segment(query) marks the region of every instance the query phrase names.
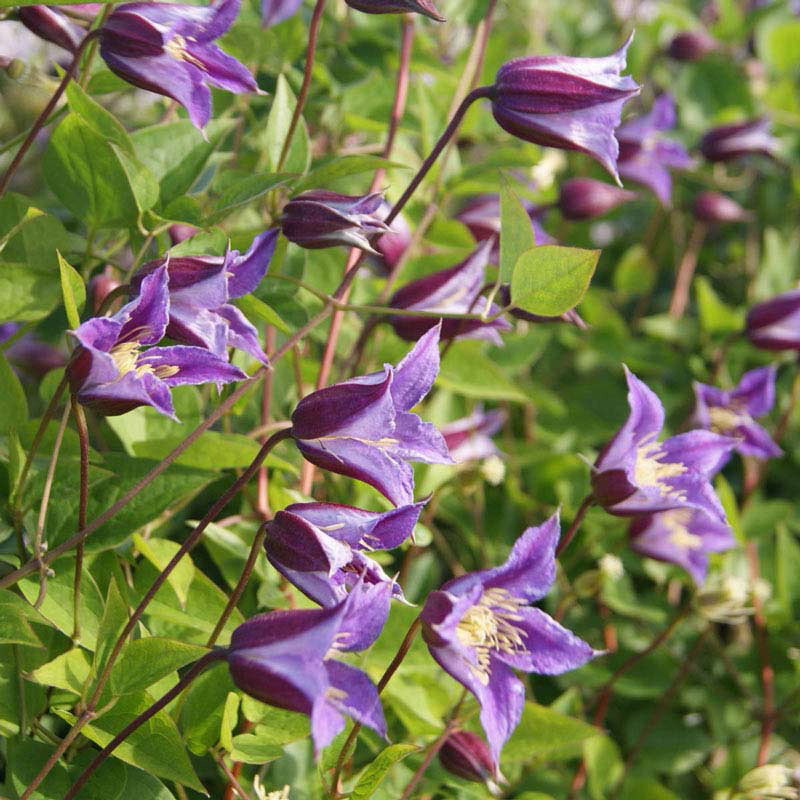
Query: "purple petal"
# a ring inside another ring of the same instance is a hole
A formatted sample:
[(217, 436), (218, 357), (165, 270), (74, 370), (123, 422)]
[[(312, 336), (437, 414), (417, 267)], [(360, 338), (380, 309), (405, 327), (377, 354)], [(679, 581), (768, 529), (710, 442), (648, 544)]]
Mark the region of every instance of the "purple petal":
[(335, 647), (344, 652), (355, 652), (365, 650), (373, 644), (381, 633), (389, 613), (390, 602), (393, 592), (391, 582), (384, 581), (368, 584), (359, 581), (350, 592), (347, 604), (347, 609), (338, 631)]
[(264, 352), (256, 329), (238, 308), (228, 303), (216, 309), (216, 315), (227, 322), (227, 342), (228, 346), (242, 350), (265, 365), (269, 364), (269, 360)]
[(279, 23), (294, 15), (298, 10), (302, 4), (302, 0), (262, 0), (261, 4), (262, 22), (262, 27), (269, 27)]
[(87, 320), (71, 333), (84, 347), (98, 350), (107, 353), (118, 341), (122, 327), (122, 322), (114, 318), (97, 317)]
[(237, 298), (250, 293), (256, 288), (266, 273), (275, 249), (279, 232), (278, 228), (272, 228), (254, 238), (249, 249), (245, 253), (234, 257), (228, 267), (228, 288), (229, 298)]
[(391, 388), (391, 392), (396, 408), (401, 411), (410, 411), (431, 389), (439, 370), (440, 359), (438, 345), (440, 336), (441, 322), (421, 337), (412, 349), (395, 368)]
[(755, 369), (744, 374), (736, 388), (730, 396), (737, 401), (745, 403), (747, 410), (752, 417), (758, 417), (763, 416), (770, 412), (775, 402), (775, 382), (777, 368), (775, 364)]
[(258, 86), (250, 71), (236, 59), (226, 54), (214, 44), (196, 44), (189, 42), (186, 48), (188, 54), (201, 68), (205, 75), (205, 80), (215, 86), (233, 93), (258, 92)]
[(344, 694), (343, 698), (333, 700), (341, 709), (356, 721), (373, 729), (382, 737), (386, 737), (386, 726), (380, 701), (376, 689), (365, 673), (351, 666), (340, 662), (330, 660), (325, 662), (330, 685)]
[(155, 344), (161, 340), (165, 334), (169, 313), (168, 277), (166, 267), (162, 266), (143, 279), (137, 297), (113, 316), (123, 322), (119, 337), (120, 342), (137, 342), (143, 344)]
[(725, 463), (736, 446), (737, 440), (731, 437), (721, 436), (713, 432), (701, 430), (694, 430), (665, 440), (660, 446), (665, 455), (663, 461), (667, 463), (681, 463), (689, 470), (706, 477), (714, 475)]
[(773, 440), (768, 432), (755, 422), (746, 422), (735, 428), (735, 435), (742, 437), (736, 448), (742, 455), (750, 456), (766, 460), (775, 457), (779, 457), (784, 453), (781, 449)]
[(213, 383), (227, 383), (246, 379), (247, 375), (238, 368), (203, 348), (186, 346), (171, 346), (173, 347), (152, 348), (141, 355), (138, 360), (137, 364), (145, 364), (155, 369), (166, 367), (176, 367), (178, 371), (174, 374), (161, 378), (167, 387), (190, 384)]
[(396, 420), (396, 426), (393, 436), (398, 442), (390, 447), (391, 452), (404, 459), (426, 463), (441, 464), (452, 464), (453, 462), (444, 439), (438, 429), (430, 423), (423, 422), (420, 418), (413, 414), (407, 413), (400, 413)]

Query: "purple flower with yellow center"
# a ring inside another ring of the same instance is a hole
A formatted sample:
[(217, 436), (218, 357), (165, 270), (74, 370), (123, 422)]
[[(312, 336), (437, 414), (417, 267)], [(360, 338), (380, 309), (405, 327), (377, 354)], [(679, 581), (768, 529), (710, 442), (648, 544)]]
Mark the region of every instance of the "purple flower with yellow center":
[[(439, 312), (453, 314), (481, 314), (492, 316), (501, 310), (495, 305), (488, 303), (481, 295), (485, 282), (485, 271), (492, 249), (492, 242), (487, 240), (483, 243), (466, 259), (453, 267), (436, 272), (409, 283), (397, 291), (388, 302), (389, 307), (411, 311)], [(445, 340), (452, 339), (479, 339), (489, 341), (496, 345), (503, 345), (498, 331), (507, 331), (512, 326), (500, 319), (489, 322), (448, 318), (441, 320), (441, 338)], [(387, 318), (397, 335), (404, 340), (414, 341), (438, 323), (435, 319), (428, 317), (396, 316)]]
[(490, 437), (498, 432), (505, 423), (507, 415), (502, 409), (496, 409), (486, 412), (479, 404), (470, 415), (440, 427), (440, 431), (450, 452), (452, 459), (457, 463), (463, 463), (500, 455), (500, 451)]
[(560, 535), (558, 513), (540, 527), (528, 528), (517, 541), (504, 565), (453, 579), (428, 596), (421, 614), (423, 636), (433, 657), (443, 669), (475, 695), (481, 706), (480, 720), (487, 737), (493, 762), (498, 764), (500, 751), (521, 718), (526, 689), (513, 670), (549, 674), (559, 674), (583, 665), (597, 654), (588, 644), (564, 628), (544, 612), (528, 605), (546, 594), (555, 579), (555, 548)]
[(349, 196), (323, 190), (311, 190), (292, 198), (284, 208), (280, 222), (282, 231), (288, 240), (304, 248), (317, 249), (342, 245), (359, 248), (378, 255), (373, 246), (373, 240), (391, 230), (383, 221), (380, 210), (383, 200), (381, 191), (361, 196)]
[(704, 582), (707, 571), (709, 554), (723, 552), (733, 548), (736, 544), (732, 529), (723, 521), (698, 508), (675, 508), (669, 510), (637, 517), (632, 522), (629, 529), (631, 549), (642, 555), (679, 566), (686, 570), (698, 586)]
[(669, 169), (689, 169), (693, 163), (691, 157), (680, 143), (663, 136), (663, 132), (674, 128), (676, 123), (676, 113), (674, 101), (669, 94), (663, 94), (656, 98), (649, 113), (626, 123), (617, 129), (616, 134), (620, 150), (617, 164), (619, 173), (622, 177), (644, 185), (651, 189), (663, 206), (668, 207), (671, 203), (672, 181)]
[(345, 0), (347, 5), (362, 12), (372, 14), (418, 13), (439, 22), (444, 22), (445, 18), (440, 14), (431, 0)]
[[(365, 673), (334, 658), (337, 652), (362, 650), (372, 644), (385, 619), (376, 624), (376, 619), (384, 610), (384, 604), (373, 602), (375, 591), (385, 591), (382, 587), (363, 587), (360, 583), (343, 601), (329, 608), (269, 612), (252, 617), (234, 630), (226, 657), (232, 679), (238, 688), (255, 699), (276, 707), (309, 715), (315, 752), (317, 756), (345, 726), (345, 715), (386, 737), (386, 725), (377, 691)], [(359, 621), (362, 630), (370, 632), (368, 637), (359, 632)]]
[(768, 350), (800, 349), (800, 288), (777, 296), (752, 307), (747, 314), (745, 328), (747, 336), (754, 346)]
[(255, 238), (247, 252), (242, 254), (235, 250), (229, 250), (224, 257), (210, 256), (168, 257), (145, 264), (131, 280), (132, 289), (138, 290), (145, 278), (163, 266), (167, 269), (170, 300), (166, 335), (180, 343), (208, 349), (221, 358), (226, 359), (227, 347), (233, 347), (243, 350), (265, 365), (269, 362), (261, 346), (257, 331), (237, 307), (227, 302), (251, 292), (257, 287), (267, 270), (277, 242), (278, 229), (271, 229)]
[(493, 114), (499, 125), (513, 135), (540, 145), (584, 152), (593, 157), (619, 182), (616, 163), (620, 148), (613, 132), (620, 123), (621, 109), (625, 102), (640, 91), (640, 87), (628, 76), (619, 75), (626, 64), (626, 53), (631, 41), (631, 36), (620, 49), (609, 56), (598, 58), (579, 58), (564, 56), (546, 56), (519, 58), (503, 65), (498, 72), (491, 95)]
[(173, 387), (186, 384), (225, 383), (245, 379), (246, 374), (205, 348), (188, 346), (153, 347), (165, 336), (170, 312), (167, 268), (163, 265), (142, 280), (138, 296), (110, 317), (90, 319), (70, 333), (80, 342), (67, 366), (66, 373), (72, 390), (80, 403), (108, 416), (122, 414), (146, 404), (175, 419), (170, 391)]
[(709, 480), (722, 466), (738, 443), (737, 439), (702, 430), (694, 430), (659, 442), (658, 437), (664, 425), (664, 409), (657, 396), (625, 367), (628, 386), (628, 400), (631, 412), (624, 425), (598, 456), (592, 472), (592, 490), (595, 498), (609, 513), (626, 516), (657, 512), (675, 508), (697, 508), (721, 520), (725, 519), (724, 512)]
[(265, 548), (270, 564), (312, 600), (326, 607), (339, 603), (360, 577), (366, 585), (387, 584), (390, 588), (390, 595), (403, 600), (402, 590), (367, 553), (376, 550), (388, 550), (399, 546), (411, 535), (424, 503), (403, 506), (388, 512), (372, 512), (346, 505), (326, 503), (291, 504), (266, 524)]
[(770, 133), (770, 121), (766, 118), (759, 118), (732, 125), (721, 126), (710, 130), (702, 137), (699, 147), (704, 157), (709, 161), (714, 162), (729, 161), (750, 155), (759, 154), (770, 157), (775, 155), (777, 143)]
[(453, 463), (441, 434), (432, 424), (423, 422), (414, 414), (408, 413), (430, 390), (439, 368), (439, 325), (425, 333), (397, 367), (385, 365), (383, 371), (356, 378), (317, 391), (300, 400), (292, 416), (292, 436), (306, 460), (324, 469), (360, 480), (374, 487), (397, 506), (413, 504), (413, 471), (408, 461), (449, 464)]
[(252, 74), (239, 62), (219, 49), (213, 42), (230, 28), (239, 12), (240, 0), (221, 0), (214, 5), (204, 7), (152, 2), (127, 3), (115, 7), (100, 31), (100, 53), (110, 69), (126, 81), (140, 88), (170, 97), (185, 107), (193, 124), (201, 128), (210, 120), (212, 105), (209, 84), (234, 93), (259, 92)]
[(764, 428), (755, 422), (754, 418), (766, 415), (773, 407), (775, 400), (775, 390), (776, 366), (772, 365), (751, 370), (743, 375), (738, 385), (733, 390), (724, 390), (697, 382), (693, 384), (696, 401), (692, 422), (698, 427), (737, 438), (736, 450), (742, 455), (765, 459), (782, 456), (782, 452)]

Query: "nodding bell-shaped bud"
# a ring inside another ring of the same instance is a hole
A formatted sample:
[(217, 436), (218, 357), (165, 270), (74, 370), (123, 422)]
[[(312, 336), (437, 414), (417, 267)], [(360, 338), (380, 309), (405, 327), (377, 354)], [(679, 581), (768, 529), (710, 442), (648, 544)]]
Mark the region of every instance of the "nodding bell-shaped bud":
[(489, 791), (494, 795), (500, 796), (501, 790), (498, 784), (507, 782), (493, 760), (486, 742), (479, 735), (465, 731), (456, 731), (448, 736), (439, 752), (439, 759), (443, 768), (449, 772), (463, 779), (474, 782), (485, 783)]
[(362, 12), (372, 14), (418, 13), (439, 22), (444, 22), (445, 18), (440, 14), (431, 0), (344, 0), (348, 6)]
[(762, 349), (774, 351), (790, 349), (800, 350), (800, 288), (774, 297), (751, 308), (747, 315), (745, 329), (746, 334), (753, 345)]
[(379, 211), (383, 200), (382, 193), (377, 192), (361, 196), (349, 196), (323, 190), (311, 190), (294, 197), (285, 205), (280, 222), (282, 231), (288, 240), (304, 248), (317, 249), (342, 245), (358, 248), (377, 254), (373, 244), (374, 239), (392, 230), (381, 219)]
[(179, 223), (170, 226), (168, 229), (168, 235), (173, 246), (175, 246), (197, 234), (199, 230), (198, 228), (189, 224)]
[(109, 293), (121, 285), (119, 280), (115, 276), (113, 268), (107, 265), (102, 272), (92, 277), (89, 283), (89, 292), (95, 313), (98, 311), (106, 297)]
[(767, 118), (760, 118), (737, 124), (718, 127), (710, 130), (702, 137), (699, 147), (704, 157), (711, 162), (722, 162), (734, 160), (748, 155), (759, 154), (771, 157), (775, 155), (777, 143), (769, 131), (770, 123)]
[(76, 51), (85, 34), (80, 27), (69, 21), (65, 15), (58, 10), (47, 6), (38, 5), (20, 8), (18, 12), (19, 18), (23, 25), (36, 35), (72, 53)]
[[(398, 264), (411, 244), (412, 236), (410, 228), (404, 216), (400, 213), (389, 226), (389, 232), (385, 233), (377, 238), (373, 244), (380, 257), (372, 261), (379, 261), (379, 266), (387, 273), (391, 272)], [(385, 219), (392, 207), (384, 200), (378, 210), (377, 214), (381, 219)]]
[(718, 49), (718, 42), (711, 36), (702, 30), (681, 32), (672, 39), (667, 49), (668, 55), (674, 60), (690, 62), (700, 60), (710, 53)]
[(603, 215), (611, 211), (620, 205), (636, 198), (637, 194), (610, 184), (587, 178), (576, 178), (565, 181), (560, 188), (558, 206), (564, 218), (571, 220), (583, 220), (592, 219)]
[(631, 41), (630, 36), (623, 46), (613, 54), (600, 58), (576, 58), (564, 56), (546, 56), (521, 58), (510, 61), (499, 69), (491, 95), (493, 114), (498, 124), (512, 135), (540, 145), (584, 152), (593, 157), (619, 182), (616, 164), (620, 150), (613, 131), (620, 123), (621, 109), (625, 102), (640, 91), (640, 87), (628, 76), (619, 75), (626, 63), (626, 53)]
[(730, 198), (723, 194), (711, 191), (705, 191), (696, 196), (693, 206), (693, 214), (696, 220), (708, 223), (739, 222), (747, 221), (751, 218), (751, 214)]

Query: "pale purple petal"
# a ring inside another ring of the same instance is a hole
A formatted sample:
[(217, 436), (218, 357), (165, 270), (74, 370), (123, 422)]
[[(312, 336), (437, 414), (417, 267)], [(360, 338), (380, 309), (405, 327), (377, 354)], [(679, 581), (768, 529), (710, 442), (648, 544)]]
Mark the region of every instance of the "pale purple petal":
[(438, 345), (440, 336), (441, 322), (426, 332), (395, 368), (391, 388), (392, 397), (398, 410), (409, 411), (429, 392), (439, 371), (440, 358)]
[(262, 348), (257, 330), (238, 308), (230, 304), (226, 304), (216, 309), (216, 314), (226, 322), (227, 345), (241, 350), (247, 353), (257, 360), (266, 365), (269, 361)]
[(344, 694), (344, 698), (331, 700), (356, 721), (373, 729), (382, 737), (386, 737), (386, 726), (380, 701), (375, 687), (362, 671), (343, 663), (330, 660), (325, 662), (330, 685)]
[(161, 378), (165, 385), (170, 387), (187, 384), (214, 383), (226, 383), (246, 379), (247, 375), (238, 368), (203, 348), (180, 346), (152, 348), (141, 355), (136, 363), (152, 367), (154, 369), (161, 367), (177, 367), (178, 372)]
[(249, 249), (242, 255), (237, 254), (231, 261), (227, 268), (229, 272), (228, 279), (228, 298), (237, 298), (254, 291), (266, 273), (275, 250), (279, 233), (278, 228), (272, 228), (254, 238)]
[(295, 14), (299, 9), (302, 4), (302, 0), (262, 0), (261, 4), (262, 22), (262, 27), (269, 27), (277, 24), (287, 19)]
[(134, 341), (144, 344), (155, 344), (163, 338), (167, 326), (169, 311), (168, 278), (166, 266), (161, 266), (143, 280), (137, 297), (122, 308), (114, 316), (123, 322), (119, 337), (119, 341)]

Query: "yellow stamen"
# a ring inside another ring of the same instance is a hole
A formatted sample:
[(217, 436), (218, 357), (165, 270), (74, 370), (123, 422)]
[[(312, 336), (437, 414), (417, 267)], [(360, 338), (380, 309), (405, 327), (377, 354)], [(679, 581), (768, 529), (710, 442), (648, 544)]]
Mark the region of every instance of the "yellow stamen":
[(657, 488), (663, 496), (678, 499), (685, 499), (686, 495), (683, 491), (675, 489), (665, 482), (670, 478), (679, 476), (687, 472), (687, 467), (679, 462), (667, 462), (661, 461), (666, 455), (657, 442), (650, 442), (637, 447), (634, 471), (634, 480), (639, 487)]
[(746, 413), (739, 413), (736, 409), (720, 406), (711, 406), (709, 410), (710, 427), (713, 432), (723, 434), (733, 431), (741, 425), (746, 423), (751, 420)]
[(140, 350), (141, 346), (137, 341), (125, 341), (117, 344), (110, 350), (110, 354), (119, 373), (118, 380), (131, 372), (135, 372), (137, 379), (146, 374), (152, 374), (160, 380), (179, 373), (179, 367), (170, 365), (159, 365), (154, 367), (146, 362), (146, 356), (141, 356)]
[(699, 549), (702, 545), (702, 540), (700, 536), (690, 533), (687, 526), (692, 516), (692, 511), (689, 509), (674, 509), (663, 513), (663, 522), (665, 526), (670, 532), (670, 541), (676, 546), (682, 549), (689, 550), (694, 550)]
[(186, 50), (187, 41), (182, 35), (175, 35), (163, 46), (166, 53), (175, 59), (181, 61), (193, 64), (205, 72), (205, 66), (195, 57)]

